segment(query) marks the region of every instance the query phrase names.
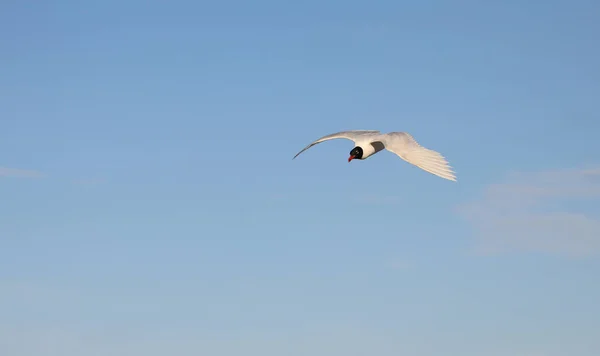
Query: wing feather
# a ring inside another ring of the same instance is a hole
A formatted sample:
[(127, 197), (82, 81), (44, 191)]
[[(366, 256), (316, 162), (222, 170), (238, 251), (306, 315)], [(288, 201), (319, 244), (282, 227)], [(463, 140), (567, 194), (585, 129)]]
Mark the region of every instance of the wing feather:
[(351, 130), (347, 131), (343, 131), (327, 135), (320, 138), (311, 143), (304, 148), (293, 157), (293, 160), (302, 153), (312, 147), (322, 142), (334, 139), (347, 139), (356, 142), (357, 139), (363, 136), (372, 135), (378, 135), (381, 131), (371, 130)]
[(438, 152), (426, 148), (422, 146), (409, 134), (405, 132), (392, 132), (382, 136), (382, 140), (384, 145), (387, 150), (395, 154), (405, 161), (418, 167), (429, 173), (448, 180), (457, 181), (455, 173), (445, 158)]

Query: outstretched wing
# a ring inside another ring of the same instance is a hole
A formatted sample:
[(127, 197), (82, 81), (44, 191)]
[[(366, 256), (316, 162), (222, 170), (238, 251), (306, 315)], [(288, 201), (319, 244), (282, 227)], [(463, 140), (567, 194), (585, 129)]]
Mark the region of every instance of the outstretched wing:
[(421, 146), (411, 135), (405, 132), (391, 132), (382, 136), (382, 140), (384, 145), (387, 150), (395, 154), (405, 161), (414, 165), (430, 173), (447, 180), (456, 181), (455, 173), (444, 157), (439, 153)]
[(302, 153), (307, 150), (313, 146), (322, 142), (334, 139), (338, 139), (342, 138), (351, 140), (355, 142), (362, 137), (366, 136), (377, 135), (381, 132), (380, 131), (372, 130), (352, 130), (346, 131), (339, 132), (324, 136), (316, 140), (307, 146), (295, 155), (293, 159), (294, 159)]

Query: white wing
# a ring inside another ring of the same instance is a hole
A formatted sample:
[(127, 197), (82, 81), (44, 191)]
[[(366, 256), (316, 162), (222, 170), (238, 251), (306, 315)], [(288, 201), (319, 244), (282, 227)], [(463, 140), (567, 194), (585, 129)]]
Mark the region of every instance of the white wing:
[(381, 131), (371, 130), (352, 130), (346, 131), (339, 132), (324, 136), (316, 140), (307, 146), (295, 155), (293, 159), (294, 159), (303, 152), (315, 145), (325, 141), (342, 138), (354, 141), (356, 144), (356, 140), (362, 137), (369, 136), (373, 136), (378, 135)]
[(381, 140), (387, 150), (397, 155), (404, 160), (430, 173), (445, 179), (456, 181), (456, 176), (451, 167), (443, 156), (438, 152), (422, 147), (410, 134), (403, 132), (392, 132), (381, 136)]

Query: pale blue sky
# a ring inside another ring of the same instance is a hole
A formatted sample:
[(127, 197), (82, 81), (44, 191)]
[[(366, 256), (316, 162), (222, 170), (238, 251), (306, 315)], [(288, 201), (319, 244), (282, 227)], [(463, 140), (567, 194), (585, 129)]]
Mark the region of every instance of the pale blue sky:
[[(0, 352), (8, 356), (153, 355), (326, 355), (595, 356), (600, 354), (600, 139), (600, 46), (600, 4), (595, 1), (412, 1), (213, 2), (73, 1), (4, 2), (0, 6)], [(422, 145), (441, 152), (457, 171), (458, 184), (436, 178), (384, 151), (365, 161), (346, 163), (352, 142), (340, 140), (318, 145), (292, 161), (293, 155), (317, 137), (349, 128), (410, 132)]]

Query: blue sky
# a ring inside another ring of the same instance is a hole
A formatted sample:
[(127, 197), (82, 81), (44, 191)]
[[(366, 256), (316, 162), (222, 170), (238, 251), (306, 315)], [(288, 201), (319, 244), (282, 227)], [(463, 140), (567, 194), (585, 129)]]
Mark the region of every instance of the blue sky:
[[(538, 356), (597, 355), (600, 351), (600, 262), (600, 133), (599, 4), (593, 1), (415, 2), (390, 1), (224, 2), (69, 1), (28, 4), (11, 0), (0, 4), (0, 293), (0, 353), (4, 355), (253, 355), (485, 355)], [(322, 143), (292, 161), (294, 154), (319, 136), (346, 129), (370, 129), (409, 132), (423, 145), (445, 155), (457, 172), (458, 183), (448, 182), (409, 165), (387, 151), (365, 161), (346, 163), (352, 142), (341, 140)]]

